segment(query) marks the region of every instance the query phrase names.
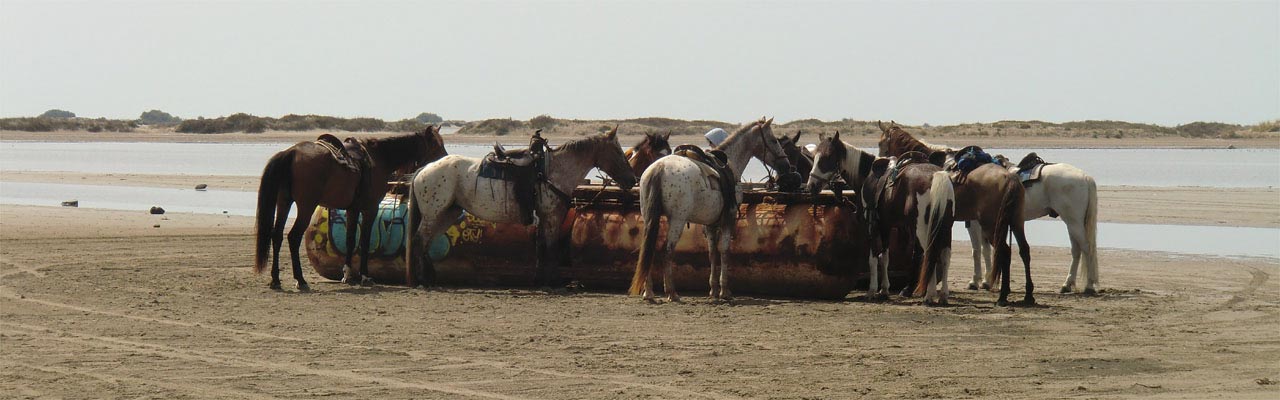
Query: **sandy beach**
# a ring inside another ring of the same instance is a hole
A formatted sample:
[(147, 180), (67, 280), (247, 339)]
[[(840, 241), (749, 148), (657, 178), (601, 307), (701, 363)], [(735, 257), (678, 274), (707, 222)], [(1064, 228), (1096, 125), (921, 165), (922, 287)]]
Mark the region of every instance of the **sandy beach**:
[[(1103, 249), (1100, 295), (1057, 294), (1071, 259), (1067, 248), (1039, 247), (1032, 249), (1039, 307), (994, 308), (995, 293), (966, 291), (968, 243), (957, 242), (950, 282), (954, 292), (951, 307), (926, 308), (916, 298), (867, 303), (857, 291), (838, 302), (746, 297), (724, 305), (689, 296), (684, 304), (649, 305), (620, 293), (550, 291), (525, 288), (438, 288), (427, 291), (390, 286), (352, 287), (323, 279), (304, 266), (313, 293), (295, 293), (286, 268), (284, 293), (266, 290), (267, 276), (250, 272), (252, 217), (4, 205), (0, 215), (0, 397), (291, 398), (322, 396), (349, 398), (766, 398), (1275, 398), (1280, 395), (1280, 259), (1199, 256)], [(1099, 191), (1101, 222), (1280, 227), (1280, 189), (1102, 186)], [(257, 191), (257, 177), (5, 171), (0, 181), (185, 188), (204, 182), (212, 190)], [(306, 140), (314, 134), (182, 135), (191, 138)], [(60, 140), (152, 140), (131, 136), (94, 136), (83, 133)], [(1210, 147), (1207, 142), (1160, 144)], [(1015, 277), (1014, 299), (1020, 298), (1021, 282)], [(27, 140), (5, 132), (3, 140)]]
[(1070, 258), (1064, 248), (1035, 248), (1033, 255), (1040, 307), (993, 308), (994, 293), (963, 290), (964, 272), (952, 274), (953, 307), (921, 308), (918, 298), (868, 304), (858, 292), (836, 302), (740, 297), (731, 304), (713, 304), (693, 296), (683, 304), (648, 305), (619, 293), (561, 293), (509, 288), (449, 288), (426, 291), (395, 287), (355, 288), (322, 279), (306, 268), (314, 293), (267, 291), (267, 277), (249, 272), (251, 218), (173, 213), (156, 217), (145, 213), (46, 207), (0, 206), (0, 392), (6, 397), (177, 397), (290, 398), (322, 396), (349, 398), (836, 398), (1274, 398), (1280, 395), (1280, 336), (1280, 263), (1272, 259), (1198, 257), (1108, 250), (1101, 252), (1103, 292), (1096, 296), (1056, 294)]

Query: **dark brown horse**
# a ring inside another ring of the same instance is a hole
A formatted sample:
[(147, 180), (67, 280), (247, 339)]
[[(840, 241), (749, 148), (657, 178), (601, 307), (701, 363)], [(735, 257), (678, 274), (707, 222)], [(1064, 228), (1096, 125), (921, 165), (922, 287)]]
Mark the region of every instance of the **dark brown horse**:
[(907, 259), (920, 268), (915, 287), (915, 295), (925, 295), (925, 304), (946, 304), (948, 295), (947, 274), (950, 255), (951, 229), (954, 219), (955, 197), (949, 177), (937, 166), (928, 163), (923, 154), (910, 151), (897, 169), (890, 166), (899, 160), (874, 157), (841, 140), (838, 132), (832, 137), (822, 138), (815, 153), (815, 162), (807, 185), (810, 192), (817, 194), (836, 173), (844, 174), (858, 190), (862, 210), (861, 219), (867, 224), (871, 248), (869, 298), (887, 298), (889, 285), (887, 268), (890, 259)]
[[(310, 290), (302, 275), (299, 250), (304, 233), (317, 206), (347, 210), (348, 247), (344, 283), (367, 283), (367, 265), (370, 236), (378, 205), (389, 189), (388, 180), (395, 171), (408, 172), (447, 154), (438, 127), (429, 126), (421, 132), (385, 138), (361, 140), (367, 161), (357, 170), (341, 165), (335, 157), (333, 144), (314, 142), (301, 142), (272, 156), (264, 169), (258, 196), (254, 272), (261, 272), (265, 267), (270, 245), (272, 259), (270, 288), (280, 290), (279, 259), (284, 230), (291, 206), (296, 203), (299, 215), (287, 236), (298, 290)], [(350, 267), (355, 245), (356, 221), (360, 221), (360, 268), (357, 273)]]
[(798, 144), (802, 133), (798, 130), (794, 136), (789, 136), (783, 135), (777, 139), (788, 159), (794, 166), (794, 171), (800, 174), (801, 182), (807, 182), (813, 166), (813, 162), (812, 155), (803, 147)]
[(663, 134), (651, 133), (646, 133), (645, 138), (630, 149), (626, 150), (624, 154), (635, 176), (640, 176), (646, 168), (659, 158), (670, 155), (672, 151), (669, 142), (670, 133)]
[[(1035, 305), (1033, 293), (1034, 289), (1030, 271), (1030, 248), (1025, 239), (1023, 217), (1024, 188), (1015, 175), (996, 164), (985, 164), (967, 173), (963, 179), (957, 182), (953, 179), (956, 200), (955, 221), (975, 221), (981, 225), (985, 242), (989, 243), (996, 249), (994, 273), (1000, 275), (1002, 284), (997, 305), (1007, 305), (1007, 298), (1010, 291), (1010, 275), (1011, 249), (1006, 239), (1011, 232), (1017, 242), (1025, 273), (1025, 288), (1024, 305)], [(899, 156), (909, 151), (929, 150), (930, 159), (934, 164), (955, 152), (945, 147), (932, 145), (919, 141), (895, 123), (888, 125), (878, 124), (883, 133), (879, 143), (881, 156)]]

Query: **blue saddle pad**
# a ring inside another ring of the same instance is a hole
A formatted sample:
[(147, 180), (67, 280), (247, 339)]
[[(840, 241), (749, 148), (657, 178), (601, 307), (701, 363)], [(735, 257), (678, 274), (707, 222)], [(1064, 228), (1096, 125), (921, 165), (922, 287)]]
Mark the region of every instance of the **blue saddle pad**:
[[(406, 227), (405, 219), (408, 210), (407, 205), (394, 199), (384, 199), (379, 206), (370, 237), (370, 256), (394, 256), (403, 254), (404, 238)], [(330, 232), (332, 243), (339, 254), (346, 255), (348, 243), (347, 244), (346, 214), (345, 210), (330, 210)], [(357, 241), (361, 232), (357, 230)]]

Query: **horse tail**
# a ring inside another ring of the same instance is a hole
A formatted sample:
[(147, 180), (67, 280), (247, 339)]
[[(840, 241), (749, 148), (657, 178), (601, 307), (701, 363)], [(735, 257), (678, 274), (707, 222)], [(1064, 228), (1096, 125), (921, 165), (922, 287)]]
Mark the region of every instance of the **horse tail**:
[(629, 291), (629, 295), (638, 295), (643, 292), (646, 279), (649, 275), (652, 268), (654, 254), (656, 250), (660, 225), (660, 219), (663, 208), (662, 201), (662, 195), (661, 164), (657, 164), (649, 169), (642, 177), (640, 192), (644, 233), (638, 261)]
[(1092, 177), (1086, 175), (1088, 194), (1089, 198), (1084, 220), (1087, 244), (1086, 244), (1084, 261), (1086, 269), (1086, 282), (1090, 282), (1096, 284), (1099, 279), (1098, 264), (1097, 239), (1097, 223), (1098, 199), (1096, 183)]
[(949, 253), (944, 255), (942, 250), (950, 248), (952, 228), (954, 221), (955, 193), (948, 173), (940, 171), (932, 174), (930, 188), (926, 195), (925, 202), (920, 202), (924, 209), (917, 217), (917, 237), (920, 241), (925, 254), (915, 290), (915, 296), (920, 296), (924, 294), (929, 284), (930, 279), (937, 273), (937, 266), (945, 257), (949, 257)]
[(288, 190), (291, 185), (292, 171), (292, 165), (294, 158), (294, 151), (290, 149), (275, 154), (269, 160), (264, 169), (259, 188), (256, 213), (255, 234), (256, 243), (255, 252), (254, 273), (261, 273), (265, 268), (274, 227), (275, 214), (279, 193), (283, 189)]
[(417, 234), (422, 218), (417, 206), (416, 193), (414, 189), (414, 182), (417, 178), (415, 173), (409, 180), (406, 190), (407, 192), (404, 202), (406, 203), (407, 211), (405, 219), (404, 252), (405, 268), (405, 283), (411, 287), (416, 286), (416, 276), (412, 269), (416, 268), (415, 257), (421, 257), (415, 253), (414, 244), (414, 238)]

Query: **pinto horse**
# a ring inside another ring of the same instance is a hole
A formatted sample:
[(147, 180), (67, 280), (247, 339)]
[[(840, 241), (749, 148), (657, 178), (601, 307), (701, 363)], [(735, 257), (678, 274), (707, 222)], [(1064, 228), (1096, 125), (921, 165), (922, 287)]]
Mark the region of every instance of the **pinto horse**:
[[(1083, 266), (1086, 283), (1082, 293), (1087, 294), (1096, 293), (1098, 282), (1097, 223), (1097, 187), (1093, 178), (1081, 169), (1065, 163), (1045, 164), (1041, 172), (1041, 179), (1025, 185), (1025, 199), (1023, 214), (1024, 220), (1033, 220), (1044, 216), (1059, 217), (1066, 225), (1071, 245), (1072, 263), (1065, 281), (1060, 290), (1064, 294), (1075, 290), (1078, 269)], [(974, 276), (969, 288), (977, 290), (977, 282), (982, 282), (982, 287), (989, 288), (993, 282), (983, 278), (982, 269), (984, 259), (987, 270), (991, 270), (991, 246), (976, 239), (982, 236), (982, 227), (977, 224), (968, 224), (974, 255)], [(996, 156), (997, 161), (1014, 173), (1018, 168), (1002, 156)]]
[[(317, 206), (347, 210), (348, 248), (343, 282), (369, 284), (367, 268), (370, 236), (378, 205), (389, 189), (388, 180), (398, 170), (411, 170), (447, 155), (438, 127), (429, 126), (422, 131), (413, 134), (361, 140), (369, 161), (361, 171), (352, 170), (339, 164), (330, 147), (316, 142), (301, 142), (272, 156), (264, 169), (258, 195), (255, 232), (256, 241), (254, 271), (259, 273), (265, 268), (268, 246), (272, 251), (271, 280), (269, 288), (280, 290), (279, 257), (286, 223), (291, 206), (296, 203), (299, 215), (287, 236), (297, 288), (303, 292), (310, 289), (302, 275), (299, 250), (304, 233)], [(360, 222), (360, 267), (358, 272), (350, 267), (354, 251), (357, 215)]]
[[(410, 181), (406, 241), (406, 279), (410, 286), (433, 284), (435, 276), (434, 265), (420, 245), (448, 228), (464, 211), (482, 220), (513, 224), (522, 222), (522, 211), (516, 201), (515, 182), (478, 176), (482, 162), (478, 158), (450, 155), (430, 164), (418, 171)], [(558, 276), (555, 269), (560, 260), (548, 260), (548, 249), (558, 248), (562, 223), (571, 205), (570, 195), (592, 168), (598, 168), (617, 181), (623, 190), (629, 190), (637, 182), (618, 142), (616, 128), (610, 132), (568, 142), (546, 152), (546, 175), (538, 180), (535, 200), (539, 239), (536, 248), (537, 284), (557, 284)]]
[[(659, 159), (644, 172), (640, 179), (639, 191), (644, 231), (639, 257), (629, 292), (633, 295), (642, 295), (646, 301), (653, 301), (652, 269), (656, 258), (665, 264), (664, 287), (668, 301), (679, 301), (672, 275), (674, 265), (668, 256), (674, 249), (688, 223), (704, 224), (709, 245), (710, 271), (710, 298), (724, 300), (731, 298), (728, 282), (728, 255), (737, 209), (733, 204), (727, 204), (722, 190), (734, 188), (717, 188), (712, 182), (722, 181), (702, 167), (701, 162), (682, 156), (667, 156)], [(715, 148), (726, 155), (728, 168), (736, 182), (752, 157), (758, 158), (785, 174), (792, 168), (772, 131), (772, 119), (763, 119), (742, 125)], [(667, 216), (666, 243), (662, 250), (657, 248), (661, 216)]]
[[(1011, 256), (1011, 249), (1006, 239), (1011, 232), (1019, 247), (1019, 254), (1024, 265), (1025, 275), (1025, 293), (1023, 301), (1027, 306), (1035, 304), (1030, 266), (1030, 248), (1025, 238), (1023, 213), (1024, 189), (1016, 176), (997, 164), (984, 164), (969, 172), (959, 182), (953, 181), (956, 200), (955, 221), (976, 221), (981, 227), (984, 241), (996, 248), (993, 272), (1001, 277), (1002, 283), (997, 304), (1004, 307), (1008, 302)], [(887, 125), (877, 122), (882, 134), (879, 144), (880, 156), (899, 156), (909, 151), (927, 151), (931, 162), (938, 164), (945, 156), (946, 162), (953, 162), (954, 151), (942, 146), (933, 145), (920, 141), (893, 122)], [(988, 274), (987, 282), (994, 281), (995, 275)]]
[[(917, 156), (893, 173), (889, 171), (890, 164), (900, 162), (896, 159), (878, 159), (841, 140), (838, 131), (834, 136), (821, 138), (807, 185), (809, 193), (816, 194), (838, 173), (850, 179), (853, 187), (858, 188), (862, 218), (867, 224), (871, 240), (870, 279), (867, 298), (887, 298), (889, 285), (887, 267), (890, 258), (904, 257), (921, 262), (914, 294), (925, 296), (925, 304), (946, 304), (949, 294), (947, 276), (951, 247), (951, 226), (954, 221), (955, 197), (949, 176), (938, 167), (928, 163), (922, 153), (908, 152)], [(900, 254), (901, 246), (893, 246), (897, 243), (908, 243), (909, 253)]]
[(634, 146), (627, 150), (624, 154), (635, 176), (639, 176), (654, 162), (658, 159), (667, 155), (670, 155), (672, 151), (669, 142), (670, 133), (663, 134), (651, 133), (646, 133), (644, 138)]

